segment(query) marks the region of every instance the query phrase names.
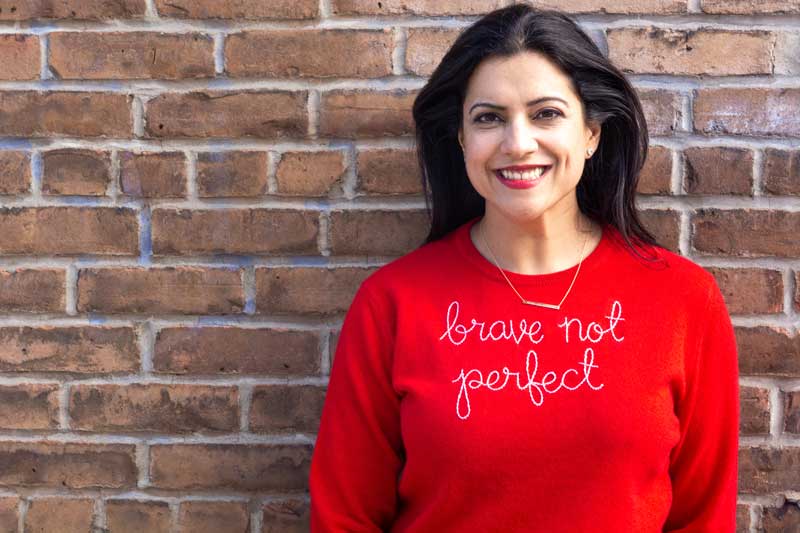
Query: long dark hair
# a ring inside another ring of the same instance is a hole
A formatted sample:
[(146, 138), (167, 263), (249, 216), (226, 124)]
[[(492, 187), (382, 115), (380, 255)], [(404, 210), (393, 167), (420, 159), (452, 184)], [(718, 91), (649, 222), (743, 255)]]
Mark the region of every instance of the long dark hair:
[(603, 54), (573, 20), (558, 11), (535, 9), (522, 3), (491, 12), (464, 30), (455, 41), (416, 98), (413, 107), (413, 116), (416, 126), (416, 145), (431, 228), (426, 243), (437, 240), (469, 220), (485, 213), (485, 201), (469, 183), (458, 136), (462, 121), (462, 108), (469, 79), (477, 66), (487, 58), (506, 57), (525, 51), (534, 51), (545, 55), (570, 78), (583, 105), (585, 119), (602, 125), (600, 143), (594, 156), (588, 160), (576, 189), (578, 205), (582, 213), (598, 223), (615, 227), (629, 248), (642, 258), (636, 247), (644, 244), (657, 245), (655, 238), (641, 223), (633, 202), (640, 172), (646, 159), (649, 139), (644, 115), (636, 92), (624, 76)]

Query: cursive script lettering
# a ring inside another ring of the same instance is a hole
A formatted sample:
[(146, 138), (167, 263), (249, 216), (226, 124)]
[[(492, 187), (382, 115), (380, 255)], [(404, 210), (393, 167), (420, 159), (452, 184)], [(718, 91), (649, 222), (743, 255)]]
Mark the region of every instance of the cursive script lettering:
[[(564, 372), (559, 380), (556, 372), (551, 371), (544, 374), (541, 381), (536, 381), (539, 363), (537, 353), (533, 350), (528, 351), (525, 364), (525, 378), (518, 372), (511, 372), (507, 367), (503, 367), (501, 371), (493, 370), (488, 373), (485, 380), (482, 372), (476, 368), (466, 371), (462, 368), (459, 376), (453, 382), (460, 382), (458, 395), (456, 403), (456, 413), (460, 419), (465, 420), (470, 416), (471, 408), (469, 391), (484, 387), (494, 392), (504, 389), (512, 375), (516, 378), (516, 385), (519, 390), (527, 390), (531, 401), (534, 405), (539, 406), (543, 403), (545, 393), (553, 394), (564, 388), (571, 390), (575, 390), (585, 384), (593, 390), (601, 390), (605, 385), (594, 386), (590, 380), (591, 369), (600, 367), (594, 364), (594, 352), (592, 348), (586, 348), (582, 362), (578, 364), (583, 367), (583, 379), (576, 383), (571, 384), (567, 383), (567, 375), (572, 374), (578, 379), (578, 369), (569, 369)], [(499, 384), (501, 373), (505, 375), (505, 379)], [(533, 370), (531, 371), (531, 359), (533, 363)], [(555, 387), (551, 385), (558, 383)], [(526, 377), (527, 381), (523, 382)]]
[(570, 319), (566, 317), (557, 327), (564, 328), (565, 340), (568, 344), (570, 340), (570, 329), (573, 323), (577, 323), (578, 333), (578, 338), (582, 341), (596, 343), (603, 339), (606, 334), (610, 332), (615, 342), (621, 342), (625, 337), (617, 337), (615, 329), (619, 321), (623, 321), (621, 305), (619, 301), (614, 301), (610, 315), (605, 317), (609, 322), (609, 326), (605, 329), (599, 324), (593, 321), (588, 324), (585, 329), (580, 319), (576, 318)]
[(477, 327), (480, 340), (484, 342), (488, 340), (495, 341), (513, 339), (519, 345), (523, 338), (527, 338), (531, 343), (536, 344), (540, 343), (544, 337), (541, 332), (542, 324), (537, 320), (528, 325), (525, 319), (519, 320), (518, 335), (511, 320), (506, 323), (499, 320), (486, 327), (486, 323), (478, 321), (473, 318), (469, 327), (458, 323), (459, 307), (459, 301), (454, 301), (448, 306), (445, 332), (439, 337), (440, 341), (446, 337), (453, 345), (460, 345), (466, 340), (470, 332)]

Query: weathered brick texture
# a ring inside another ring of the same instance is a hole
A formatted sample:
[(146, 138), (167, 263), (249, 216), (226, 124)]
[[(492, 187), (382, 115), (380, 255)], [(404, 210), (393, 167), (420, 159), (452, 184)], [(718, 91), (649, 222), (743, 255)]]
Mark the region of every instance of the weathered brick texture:
[(282, 330), (223, 327), (200, 327), (196, 328), (166, 328), (159, 331), (156, 337), (154, 357), (154, 371), (172, 374), (260, 374), (273, 376), (312, 375), (319, 372), (319, 337), (311, 332)]
[(198, 195), (203, 198), (224, 197), (256, 197), (264, 195), (267, 191), (268, 185), (268, 174), (269, 154), (262, 152), (213, 152), (197, 154), (197, 183)]
[(25, 519), (25, 531), (57, 531), (65, 533), (81, 533), (91, 530), (94, 512), (94, 502), (90, 499), (83, 498), (75, 499), (49, 497), (47, 498), (35, 499), (31, 501)]
[(106, 507), (106, 520), (109, 531), (117, 533), (170, 533), (171, 513), (168, 502), (158, 501), (116, 500), (107, 500)]
[(268, 2), (261, 0), (240, 0), (229, 2), (219, 2), (215, 0), (155, 0), (156, 7), (159, 15), (166, 17), (203, 19), (279, 20), (288, 19), (294, 19), (303, 20), (316, 18), (319, 13), (319, 2), (315, 0), (272, 0)]
[(44, 169), (42, 179), (42, 193), (51, 195), (104, 196), (110, 180), (111, 164), (110, 153), (88, 150), (64, 149), (45, 152), (42, 157)]
[[(151, 480), (154, 487), (179, 490), (219, 488), (235, 490), (292, 491), (306, 489), (311, 456), (311, 447), (304, 445), (233, 445), (225, 444), (191, 445), (176, 444), (172, 445), (156, 445), (151, 448)], [(184, 464), (192, 464), (194, 468), (186, 469)]]
[(126, 137), (132, 134), (133, 120), (131, 107), (132, 99), (129, 95), (92, 92), (72, 92), (0, 91), (0, 110), (5, 118), (0, 123), (0, 135), (12, 137), (30, 137), (34, 138), (63, 136), (84, 137)]
[(37, 36), (21, 34), (0, 35), (0, 55), (5, 59), (5, 65), (0, 74), (0, 79), (7, 80), (31, 80), (39, 77), (40, 40)]
[[(274, 31), (245, 32), (232, 35), (226, 40), (226, 59), (227, 71), (232, 77), (317, 78), (339, 77), (370, 78), (388, 76), (392, 70), (393, 35), (389, 30), (317, 30), (305, 31), (284, 30)], [(351, 54), (342, 54), (342, 50), (353, 50)]]
[(22, 194), (28, 191), (30, 182), (30, 157), (28, 153), (21, 151), (4, 150), (0, 152), (0, 195), (11, 195)]
[(179, 198), (185, 196), (187, 183), (185, 155), (180, 152), (163, 152), (141, 153), (123, 152), (119, 154), (121, 193), (132, 197), (147, 198)]
[(182, 34), (170, 34), (150, 32), (101, 33), (96, 32), (52, 33), (50, 44), (50, 67), (61, 79), (174, 79), (210, 77), (214, 75), (213, 40), (210, 35), (198, 33)]
[(233, 93), (165, 93), (148, 102), (145, 116), (147, 136), (160, 138), (173, 137), (207, 138), (212, 137), (254, 137), (271, 139), (288, 137), (301, 138), (307, 135), (307, 94), (303, 92), (251, 92)]
[[(309, 531), (308, 469), (342, 321), (359, 286), (382, 263), (422, 245), (429, 228), (410, 112), (415, 96), (460, 32), (481, 14), (512, 2), (502, 0), (0, 0), (0, 58), (0, 430), (0, 532), (201, 532), (288, 533)], [(531, 0), (532, 5), (575, 14), (599, 48), (626, 72), (642, 103), (651, 146), (636, 189), (643, 223), (665, 247), (698, 262), (715, 277), (733, 319), (739, 353), (741, 413), (738, 532), (798, 530), (800, 403), (800, 237), (800, 59), (800, 3), (796, 0)]]

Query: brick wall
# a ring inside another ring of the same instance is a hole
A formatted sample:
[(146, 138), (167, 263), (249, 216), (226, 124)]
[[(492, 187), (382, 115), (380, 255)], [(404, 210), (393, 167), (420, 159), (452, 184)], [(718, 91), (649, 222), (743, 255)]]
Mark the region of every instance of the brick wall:
[[(410, 106), (417, 90), (461, 27), (507, 0), (0, 0), (0, 323), (0, 531), (290, 532), (308, 530), (307, 473), (337, 333), (356, 287), (375, 267), (418, 246), (426, 232), (424, 208), (412, 155)], [(742, 408), (739, 531), (787, 531), (800, 526), (800, 205), (800, 4), (795, 0), (722, 0), (544, 1), (537, 4), (571, 11), (640, 90), (652, 134), (652, 151), (640, 188), (647, 222), (665, 244), (709, 268), (718, 278), (734, 318), (740, 350)]]

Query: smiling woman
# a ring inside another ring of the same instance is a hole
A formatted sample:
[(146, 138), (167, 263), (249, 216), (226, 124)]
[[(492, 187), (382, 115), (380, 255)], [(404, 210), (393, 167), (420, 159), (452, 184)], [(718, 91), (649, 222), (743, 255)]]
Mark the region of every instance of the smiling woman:
[(488, 14), (460, 34), (417, 97), (413, 107), (418, 153), (432, 225), (425, 245), (379, 268), (361, 284), (342, 326), (311, 466), (311, 531), (472, 532), (734, 532), (735, 526), (739, 406), (737, 352), (731, 323), (716, 279), (696, 264), (657, 245), (639, 221), (633, 194), (647, 154), (648, 134), (639, 99), (629, 82), (575, 23), (563, 14), (518, 4)]

